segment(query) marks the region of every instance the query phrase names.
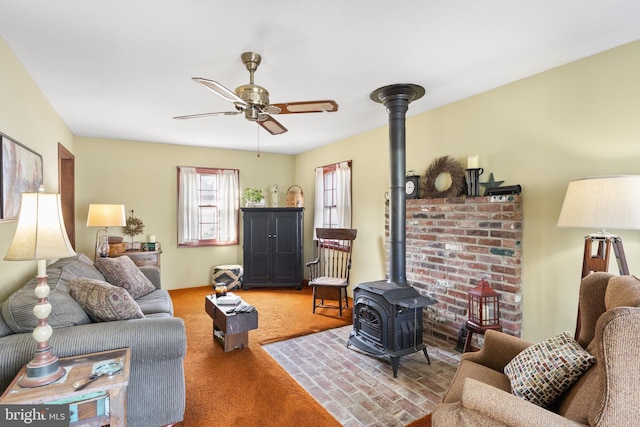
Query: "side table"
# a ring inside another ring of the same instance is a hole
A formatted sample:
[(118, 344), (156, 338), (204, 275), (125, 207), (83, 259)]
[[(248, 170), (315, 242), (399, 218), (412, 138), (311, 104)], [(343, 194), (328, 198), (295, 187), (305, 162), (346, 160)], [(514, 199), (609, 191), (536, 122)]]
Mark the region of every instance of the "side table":
[[(0, 404), (69, 405), (69, 426), (101, 426), (122, 427), (126, 426), (126, 392), (129, 380), (130, 364), (130, 348), (114, 350), (94, 353), (58, 359), (61, 366), (65, 368), (66, 374), (59, 380), (45, 386), (30, 388), (23, 388), (18, 385), (20, 378), (24, 375), (27, 367), (23, 367), (0, 398)], [(74, 390), (73, 385), (76, 381), (90, 377), (98, 367), (110, 362), (122, 364), (123, 368), (120, 372), (112, 376), (101, 376), (80, 390)]]
[(465, 341), (463, 352), (464, 353), (470, 350), (472, 337), (473, 333), (478, 333), (484, 335), (487, 329), (497, 330), (501, 332), (503, 329), (501, 325), (493, 325), (489, 326), (481, 327), (472, 322), (468, 321), (466, 323), (466, 327), (468, 331)]
[(227, 305), (217, 305), (215, 296), (206, 295), (205, 300), (205, 310), (213, 320), (213, 339), (219, 342), (223, 347), (225, 352), (248, 347), (248, 331), (258, 327), (258, 312), (254, 311), (249, 313), (227, 313), (227, 311), (248, 304), (242, 300), (239, 306)]

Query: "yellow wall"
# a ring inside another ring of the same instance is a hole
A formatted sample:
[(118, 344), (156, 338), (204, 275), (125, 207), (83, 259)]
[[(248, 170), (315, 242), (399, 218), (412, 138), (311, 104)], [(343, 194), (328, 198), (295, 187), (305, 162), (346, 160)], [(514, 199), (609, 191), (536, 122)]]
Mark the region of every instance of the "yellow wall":
[[(96, 230), (87, 228), (86, 221), (89, 203), (106, 203), (125, 204), (128, 216), (133, 208), (135, 217), (140, 218), (145, 225), (144, 234), (135, 237), (134, 241), (146, 241), (148, 234), (154, 234), (162, 246), (162, 286), (170, 289), (201, 286), (209, 284), (213, 265), (222, 264), (242, 264), (242, 245), (177, 248), (177, 166), (236, 168), (240, 170), (240, 189), (250, 186), (261, 188), (269, 203), (268, 187), (277, 183), (282, 190), (293, 184), (294, 170), (294, 156), (262, 153), (259, 158), (254, 152), (211, 149), (172, 145), (78, 137), (76, 141), (76, 172), (78, 177), (76, 185), (76, 215), (77, 249), (93, 257)], [(121, 227), (111, 227), (109, 232), (113, 235), (121, 235)], [(284, 206), (284, 192), (281, 192), (280, 206)]]
[[(640, 124), (636, 124), (640, 109), (640, 42), (635, 42), (408, 119), (407, 124), (407, 168), (423, 175), (428, 165), (438, 156), (449, 155), (465, 163), (467, 155), (478, 155), (486, 177), (493, 171), (496, 179), (523, 186), (524, 220), (524, 337), (533, 340), (543, 339), (559, 331), (574, 329), (584, 234), (590, 230), (559, 229), (555, 226), (568, 180), (572, 178), (608, 174), (640, 174)], [(76, 155), (76, 225), (78, 250), (92, 255), (96, 231), (85, 226), (88, 203), (123, 203), (145, 222), (145, 235), (154, 233), (163, 245), (162, 283), (169, 289), (207, 284), (212, 265), (241, 261), (241, 247), (176, 248), (176, 165), (240, 168), (241, 187), (280, 184), (282, 205), (287, 187), (295, 182), (305, 190), (305, 260), (312, 258), (313, 246), (311, 241), (314, 167), (344, 160), (353, 160), (353, 224), (359, 231), (354, 257), (353, 284), (384, 277), (384, 203), (388, 185), (388, 132), (385, 126), (295, 157), (263, 154), (259, 159), (255, 153), (80, 137), (74, 137), (0, 38), (0, 130), (39, 152), (44, 158), (45, 185), (48, 191), (57, 191), (57, 145), (59, 141)], [(0, 261), (0, 301), (36, 271), (29, 262)], [(640, 231), (623, 231), (622, 235), (632, 274), (637, 271), (640, 258)], [(0, 223), (0, 255), (5, 253), (15, 228), (15, 222)], [(377, 114), (387, 116), (383, 105)]]
[[(72, 152), (74, 148), (73, 135), (55, 111), (2, 39), (0, 38), (0, 95), (0, 131), (30, 148), (43, 156), (43, 168), (45, 192), (58, 192), (58, 175), (57, 144), (60, 143)], [(15, 232), (17, 221), (0, 221), (0, 301), (4, 300), (14, 289), (36, 273), (36, 263), (25, 261), (3, 261), (4, 257)]]
[[(540, 74), (408, 119), (407, 124), (407, 168), (423, 176), (429, 164), (437, 157), (450, 154), (465, 166), (467, 155), (478, 155), (484, 169), (483, 182), (492, 171), (496, 180), (505, 180), (505, 185), (518, 184), (523, 186), (524, 226), (523, 251), (524, 280), (523, 293), (523, 337), (536, 341), (563, 330), (574, 331), (583, 251), (583, 236), (592, 230), (558, 229), (556, 225), (568, 181), (577, 177), (618, 174), (640, 174), (640, 42), (635, 42)], [(354, 249), (353, 283), (383, 278), (384, 195), (388, 187), (388, 127), (383, 127), (298, 156), (296, 160), (296, 181), (306, 189), (306, 200), (313, 200), (313, 167), (348, 159), (353, 159), (353, 226), (360, 231)], [(640, 231), (621, 231), (631, 273), (638, 273), (640, 258)], [(306, 221), (307, 236), (312, 231), (312, 216), (307, 212)], [(609, 271), (618, 271), (613, 261)], [(381, 106), (379, 114), (387, 114)]]

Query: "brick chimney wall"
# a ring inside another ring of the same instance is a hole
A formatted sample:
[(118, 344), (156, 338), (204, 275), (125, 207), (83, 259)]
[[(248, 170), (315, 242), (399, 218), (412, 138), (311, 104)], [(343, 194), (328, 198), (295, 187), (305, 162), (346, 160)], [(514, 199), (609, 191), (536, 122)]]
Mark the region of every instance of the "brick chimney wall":
[[(500, 294), (500, 322), (505, 332), (519, 337), (521, 333), (522, 307), (521, 298), (522, 274), (522, 204), (520, 195), (465, 197), (441, 199), (417, 199), (407, 200), (406, 215), (406, 261), (407, 281), (421, 293), (437, 299), (439, 304), (429, 307), (424, 314), (424, 331), (444, 340), (457, 343), (460, 329), (468, 319), (468, 291), (476, 286), (481, 277), (485, 278), (493, 289)], [(389, 217), (386, 213), (387, 260), (389, 251), (388, 238)], [(474, 335), (474, 343), (482, 338)]]

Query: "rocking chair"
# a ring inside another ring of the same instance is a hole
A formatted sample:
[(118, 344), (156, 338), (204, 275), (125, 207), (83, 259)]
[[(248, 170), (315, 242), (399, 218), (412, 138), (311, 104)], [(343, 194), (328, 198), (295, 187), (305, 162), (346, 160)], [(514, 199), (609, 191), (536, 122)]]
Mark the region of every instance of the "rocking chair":
[[(305, 263), (309, 270), (309, 284), (313, 289), (313, 314), (317, 308), (338, 308), (340, 317), (342, 314), (342, 310), (349, 307), (347, 291), (351, 266), (351, 258), (353, 243), (357, 234), (357, 230), (340, 228), (335, 229), (317, 228), (316, 232), (318, 239), (318, 256), (314, 261)], [(337, 301), (337, 305), (326, 305), (324, 300)]]

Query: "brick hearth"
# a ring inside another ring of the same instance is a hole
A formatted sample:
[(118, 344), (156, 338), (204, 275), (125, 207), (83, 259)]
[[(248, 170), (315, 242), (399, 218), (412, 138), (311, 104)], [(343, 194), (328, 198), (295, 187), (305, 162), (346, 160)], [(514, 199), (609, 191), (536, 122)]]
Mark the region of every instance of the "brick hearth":
[[(493, 289), (500, 294), (501, 323), (505, 332), (517, 336), (521, 333), (522, 306), (521, 301), (522, 269), (522, 204), (520, 195), (482, 197), (465, 197), (442, 199), (416, 199), (407, 201), (406, 236), (407, 281), (421, 293), (440, 301), (424, 313), (425, 331), (450, 342), (457, 342), (459, 331), (467, 319), (468, 291), (477, 285), (479, 279), (484, 276)], [(388, 238), (388, 216), (387, 212), (387, 256), (389, 251)]]

